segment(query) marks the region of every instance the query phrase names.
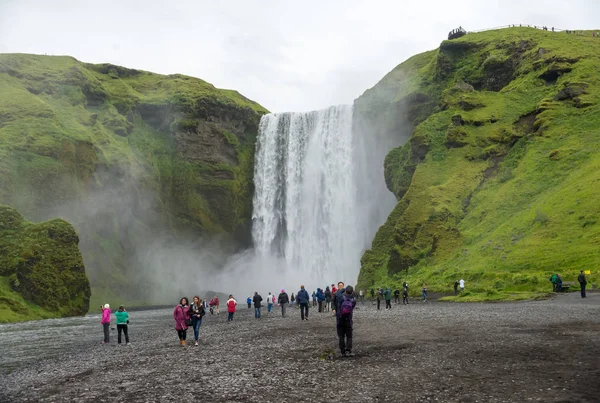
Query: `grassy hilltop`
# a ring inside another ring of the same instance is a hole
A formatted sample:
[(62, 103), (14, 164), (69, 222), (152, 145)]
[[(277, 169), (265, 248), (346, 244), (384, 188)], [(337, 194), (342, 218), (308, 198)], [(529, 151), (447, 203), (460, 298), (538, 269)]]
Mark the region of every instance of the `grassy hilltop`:
[(221, 234), (231, 247), (248, 241), (252, 204), (253, 182), (253, 156), (260, 117), (268, 111), (234, 91), (218, 89), (202, 80), (182, 75), (165, 76), (107, 64), (87, 64), (70, 57), (43, 56), (19, 54), (0, 54), (0, 203), (16, 208), (27, 218), (36, 221), (62, 217), (73, 223), (81, 239), (80, 245), (93, 289), (92, 300), (95, 306), (109, 296), (125, 301), (151, 302), (147, 291), (151, 286), (138, 257), (151, 236), (162, 237), (175, 246), (180, 241)]
[[(414, 56), (397, 67), (355, 102), (356, 113), (389, 130), (398, 125), (411, 133), (407, 143), (389, 153), (385, 162), (386, 183), (398, 200), (397, 205), (377, 234), (370, 249), (363, 255), (358, 287), (398, 286), (406, 279), (416, 294), (422, 283), (427, 283), (430, 291), (450, 292), (455, 279), (465, 278), (468, 292), (459, 300), (504, 299), (527, 298), (552, 289), (548, 279), (553, 272), (559, 272), (565, 281), (575, 281), (579, 270), (592, 270), (591, 278), (595, 283), (600, 265), (600, 39), (591, 36), (591, 31), (581, 35), (543, 31), (530, 28), (511, 28), (466, 35), (459, 39), (442, 42), (439, 49)], [(389, 110), (397, 111), (390, 119)]]

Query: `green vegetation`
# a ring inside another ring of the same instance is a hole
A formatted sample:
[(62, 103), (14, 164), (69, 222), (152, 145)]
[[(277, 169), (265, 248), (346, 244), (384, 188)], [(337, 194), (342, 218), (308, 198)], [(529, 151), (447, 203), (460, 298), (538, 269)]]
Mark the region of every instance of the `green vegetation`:
[(180, 239), (188, 240), (221, 234), (233, 246), (248, 239), (253, 187), (253, 155), (260, 117), (268, 111), (234, 91), (218, 89), (202, 80), (177, 74), (166, 76), (107, 64), (95, 65), (80, 62), (72, 58), (18, 54), (0, 54), (0, 202), (18, 209), (26, 218), (37, 221), (55, 217), (64, 217), (75, 226), (81, 239), (80, 245), (94, 292), (121, 296), (124, 302), (144, 300), (143, 296), (136, 295), (144, 278), (139, 274), (143, 268), (139, 258), (140, 246), (147, 247), (148, 234), (156, 235), (175, 243)]
[(61, 219), (35, 224), (25, 221), (17, 211), (9, 207), (0, 205), (0, 322), (17, 321), (65, 316), (82, 315), (88, 311), (90, 296), (90, 285), (86, 275), (82, 257), (78, 247), (79, 238), (70, 224)]
[[(468, 294), (448, 300), (469, 301), (530, 298), (551, 291), (550, 275), (558, 271), (565, 281), (575, 281), (579, 270), (592, 270), (591, 280), (595, 282), (600, 263), (600, 153), (600, 75), (596, 67), (600, 62), (600, 42), (597, 38), (523, 28), (511, 28), (467, 35), (457, 40), (443, 41), (439, 49), (415, 56), (399, 66), (356, 102), (356, 112), (362, 116), (378, 116), (374, 108), (403, 109), (403, 125), (412, 129), (410, 138), (405, 145), (390, 152), (385, 163), (386, 184), (398, 199), (398, 204), (376, 235), (372, 247), (363, 255), (358, 287), (368, 288), (387, 285), (398, 287), (406, 279), (416, 295), (422, 283), (427, 283), (429, 291), (450, 293), (455, 280), (465, 278)], [(397, 121), (380, 120), (387, 130), (400, 125)]]

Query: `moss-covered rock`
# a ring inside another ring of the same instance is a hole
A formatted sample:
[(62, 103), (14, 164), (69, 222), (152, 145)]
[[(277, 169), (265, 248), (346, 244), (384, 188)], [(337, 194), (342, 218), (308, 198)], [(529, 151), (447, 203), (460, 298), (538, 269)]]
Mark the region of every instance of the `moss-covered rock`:
[[(600, 216), (600, 155), (594, 151), (600, 149), (600, 75), (594, 66), (600, 64), (600, 41), (590, 35), (575, 35), (524, 28), (512, 28), (466, 35), (459, 39), (442, 42), (440, 49), (415, 56), (400, 65), (356, 101), (357, 113), (368, 117), (378, 113), (374, 108), (385, 109), (404, 102), (407, 106), (385, 124), (390, 128), (402, 124), (412, 132), (404, 146), (390, 151), (385, 162), (386, 184), (398, 198), (398, 204), (377, 234), (370, 249), (363, 255), (358, 287), (401, 285), (405, 279), (414, 286), (427, 283), (430, 290), (451, 292), (453, 281), (463, 277), (474, 294), (498, 293), (548, 291), (550, 273), (557, 272), (572, 282), (580, 270), (600, 267), (600, 255), (593, 252), (600, 241), (600, 228), (595, 224)], [(420, 105), (408, 96), (415, 93), (427, 94), (427, 113), (416, 120), (403, 120), (403, 113)]]
[(86, 275), (82, 256), (78, 247), (79, 239), (73, 227), (64, 220), (57, 219), (36, 224), (25, 221), (17, 211), (7, 206), (0, 205), (0, 275), (4, 284), (8, 283), (8, 287), (0, 287), (0, 322), (10, 319), (23, 320), (43, 317), (84, 315), (88, 311), (90, 299), (90, 284)]

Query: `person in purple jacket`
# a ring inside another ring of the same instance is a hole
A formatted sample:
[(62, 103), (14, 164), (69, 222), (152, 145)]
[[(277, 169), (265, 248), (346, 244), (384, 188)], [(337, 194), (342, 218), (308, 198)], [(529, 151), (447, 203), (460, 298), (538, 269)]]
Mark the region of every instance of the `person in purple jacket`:
[(175, 330), (177, 331), (181, 346), (185, 346), (186, 342), (186, 334), (188, 326), (188, 321), (190, 320), (189, 313), (190, 308), (189, 303), (187, 297), (182, 297), (180, 303), (175, 307), (173, 315), (175, 322)]
[(101, 325), (102, 323), (104, 334), (104, 338), (102, 342), (102, 344), (109, 343), (110, 318), (111, 312), (109, 304), (105, 304), (104, 306), (101, 306), (102, 314)]

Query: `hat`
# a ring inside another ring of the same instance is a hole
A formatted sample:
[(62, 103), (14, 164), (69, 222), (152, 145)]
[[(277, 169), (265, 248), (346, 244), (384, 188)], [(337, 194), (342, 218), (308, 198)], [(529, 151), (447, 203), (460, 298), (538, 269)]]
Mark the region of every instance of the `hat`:
[(285, 292), (284, 289), (281, 289), (281, 292), (284, 293)]
[(105, 309), (109, 309), (110, 307), (108, 303), (107, 302), (104, 306)]

